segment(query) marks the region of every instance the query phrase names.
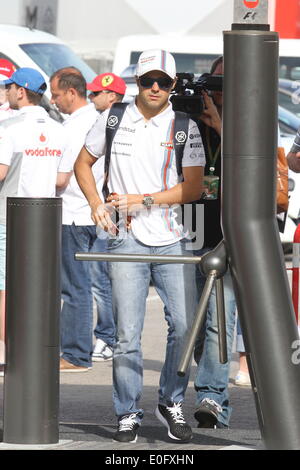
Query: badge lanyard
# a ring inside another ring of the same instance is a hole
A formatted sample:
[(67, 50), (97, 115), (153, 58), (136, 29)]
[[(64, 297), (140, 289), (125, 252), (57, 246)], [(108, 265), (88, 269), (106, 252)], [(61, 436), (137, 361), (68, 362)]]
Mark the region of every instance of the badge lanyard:
[(221, 141), (219, 144), (214, 154), (213, 154), (210, 141), (210, 128), (208, 127), (206, 127), (206, 135), (208, 151), (209, 161), (210, 166), (209, 169), (209, 175), (214, 175), (215, 169), (215, 165), (220, 153)]
[(206, 135), (208, 152), (209, 160), (209, 175), (205, 175), (203, 179), (203, 191), (201, 199), (210, 200), (214, 200), (218, 199), (219, 187), (220, 177), (214, 175), (216, 162), (219, 156), (220, 152), (221, 143), (220, 142), (215, 152), (213, 153), (210, 142), (210, 132), (208, 127), (206, 127)]

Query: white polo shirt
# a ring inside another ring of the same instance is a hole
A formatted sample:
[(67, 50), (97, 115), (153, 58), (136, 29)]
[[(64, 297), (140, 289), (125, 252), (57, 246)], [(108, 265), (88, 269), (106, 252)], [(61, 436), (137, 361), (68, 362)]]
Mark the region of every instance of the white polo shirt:
[[(171, 188), (180, 182), (176, 167), (176, 158), (173, 146), (174, 113), (170, 105), (161, 113), (146, 122), (133, 101), (127, 107), (113, 142), (109, 171), (109, 191), (121, 194), (143, 194), (160, 192)], [(134, 236), (143, 243), (149, 246), (160, 246), (174, 243), (184, 237), (182, 226), (177, 223), (175, 208), (165, 207), (152, 207), (150, 211), (146, 209), (136, 213), (132, 219), (131, 225)], [(189, 130), (185, 146), (182, 163), (182, 167), (199, 166), (205, 166), (205, 154), (200, 134), (196, 123), (190, 119)], [(98, 158), (105, 154), (106, 141), (105, 132), (108, 109), (99, 118), (87, 136), (85, 146), (90, 154)]]
[[(66, 118), (63, 124), (67, 132), (68, 141), (68, 145), (71, 157), (73, 167), (76, 160), (85, 141), (86, 136), (88, 132), (94, 124), (99, 116), (92, 102), (80, 108)], [(94, 225), (91, 216), (91, 211), (86, 199), (81, 190), (78, 184), (74, 174), (73, 174), (67, 187), (64, 191), (60, 192), (59, 195), (63, 200), (63, 207), (62, 224), (69, 225)], [(103, 161), (99, 161), (93, 166), (93, 170), (97, 186), (102, 187), (103, 183), (103, 177), (104, 165)]]
[(5, 179), (1, 182), (0, 197), (0, 224), (6, 224), (6, 197), (55, 197), (57, 172), (70, 172), (72, 167), (66, 151), (66, 136), (63, 126), (50, 118), (45, 110), (39, 106), (24, 106), (15, 117), (0, 122), (0, 163), (10, 166)]
[(8, 102), (5, 102), (4, 104), (0, 106), (0, 121), (8, 119), (17, 115), (18, 114), (18, 110), (14, 110), (10, 108), (10, 106)]

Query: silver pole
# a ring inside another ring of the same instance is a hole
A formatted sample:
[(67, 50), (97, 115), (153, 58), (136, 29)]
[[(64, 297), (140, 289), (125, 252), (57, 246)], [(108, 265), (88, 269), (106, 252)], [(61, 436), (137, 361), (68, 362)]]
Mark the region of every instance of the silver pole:
[(124, 262), (140, 262), (174, 264), (197, 264), (201, 262), (201, 257), (192, 257), (172, 255), (150, 255), (128, 254), (115, 254), (115, 255), (108, 253), (79, 253), (81, 252), (75, 254), (75, 260), (80, 261), (101, 261)]

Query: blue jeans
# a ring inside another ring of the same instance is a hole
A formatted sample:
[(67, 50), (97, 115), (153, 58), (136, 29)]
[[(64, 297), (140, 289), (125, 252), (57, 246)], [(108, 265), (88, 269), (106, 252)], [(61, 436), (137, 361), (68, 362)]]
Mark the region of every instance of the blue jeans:
[(236, 344), (236, 352), (243, 353), (245, 353), (245, 348), (242, 333), (240, 322), (238, 317), (237, 319), (237, 327)]
[[(139, 401), (142, 393), (143, 371), (141, 343), (141, 335), (143, 327), (147, 296), (149, 289), (150, 278), (165, 307), (165, 318), (168, 324), (168, 331), (165, 361), (161, 373), (159, 388), (159, 403), (164, 405), (182, 401), (187, 387), (189, 374), (184, 377), (178, 377), (177, 371), (185, 343), (194, 317), (196, 306), (195, 271), (194, 265), (123, 262), (110, 262), (109, 266), (112, 289), (113, 307), (115, 316), (117, 332), (117, 342), (114, 349), (113, 370), (113, 397), (116, 414), (118, 417), (131, 413), (137, 413), (137, 417), (141, 420), (143, 416), (143, 411), (139, 406)], [(184, 242), (178, 242), (172, 245), (156, 247), (146, 246), (130, 235), (124, 239), (117, 239), (109, 241), (109, 250), (112, 254), (119, 253), (132, 253), (158, 255), (192, 255), (184, 251)]]
[[(103, 270), (101, 268), (101, 262), (79, 261), (75, 261), (74, 256), (76, 252), (102, 251), (104, 241), (97, 238), (95, 226), (79, 226), (74, 225), (62, 225), (62, 297), (64, 302), (61, 313), (61, 349), (63, 358), (75, 365), (86, 367), (91, 366), (91, 357), (93, 346), (93, 292), (97, 301), (101, 300), (99, 307), (105, 316), (106, 320), (111, 336), (109, 341), (112, 345), (114, 341), (114, 325), (111, 301), (105, 302), (109, 298), (110, 292), (106, 293), (105, 299), (101, 299), (102, 288), (101, 286), (102, 280), (101, 275)], [(105, 277), (105, 284), (108, 290), (110, 286)]]
[[(108, 262), (94, 262), (90, 262), (90, 271), (92, 283), (92, 292), (96, 302), (97, 314), (97, 322), (94, 330), (94, 334), (97, 339), (100, 339), (111, 347), (113, 347), (115, 343), (115, 325), (112, 307), (112, 299), (111, 284), (108, 271)], [(108, 240), (97, 238), (94, 243), (90, 251), (91, 252), (107, 252), (107, 248)]]
[[(204, 326), (195, 349), (195, 358), (198, 365), (195, 380), (195, 389), (197, 393), (196, 402), (196, 407), (205, 398), (213, 399), (221, 406), (223, 410), (219, 417), (219, 421), (228, 426), (232, 409), (229, 405), (228, 383), (229, 379), (230, 365), (234, 335), (236, 309), (236, 305), (230, 272), (227, 272), (223, 279), (224, 285), (224, 294), (226, 321), (226, 330), (228, 361), (226, 364), (220, 364), (219, 359), (218, 332), (215, 287), (213, 290), (209, 300), (206, 319)], [(197, 266), (197, 278), (198, 298), (200, 299), (206, 278), (202, 276)], [(197, 252), (198, 255), (204, 254), (202, 253)]]

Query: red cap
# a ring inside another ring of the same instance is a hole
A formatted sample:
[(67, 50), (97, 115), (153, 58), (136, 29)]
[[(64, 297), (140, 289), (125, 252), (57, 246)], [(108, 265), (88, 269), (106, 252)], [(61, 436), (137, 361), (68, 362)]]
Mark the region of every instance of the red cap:
[(95, 78), (92, 82), (87, 84), (87, 89), (91, 91), (100, 91), (107, 90), (115, 92), (124, 96), (126, 88), (126, 84), (124, 80), (120, 77), (112, 73), (104, 73), (95, 77)]
[(11, 76), (17, 69), (11, 62), (6, 59), (0, 59), (0, 74), (10, 78)]

